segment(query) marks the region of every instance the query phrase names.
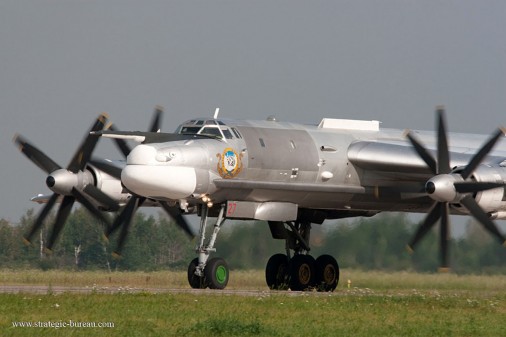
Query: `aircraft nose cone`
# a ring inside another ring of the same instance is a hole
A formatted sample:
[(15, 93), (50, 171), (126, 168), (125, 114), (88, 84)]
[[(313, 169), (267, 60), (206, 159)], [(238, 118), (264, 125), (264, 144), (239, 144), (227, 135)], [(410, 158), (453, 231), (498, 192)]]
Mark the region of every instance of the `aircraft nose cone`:
[(195, 169), (191, 167), (169, 166), (135, 165), (128, 165), (122, 170), (121, 179), (123, 184), (127, 189), (136, 194), (146, 197), (161, 197), (175, 200), (185, 198), (193, 194), (197, 185), (197, 179)]
[(149, 145), (142, 144), (135, 147), (130, 153), (127, 158), (127, 165), (152, 165), (157, 164), (156, 157), (157, 151), (154, 147)]

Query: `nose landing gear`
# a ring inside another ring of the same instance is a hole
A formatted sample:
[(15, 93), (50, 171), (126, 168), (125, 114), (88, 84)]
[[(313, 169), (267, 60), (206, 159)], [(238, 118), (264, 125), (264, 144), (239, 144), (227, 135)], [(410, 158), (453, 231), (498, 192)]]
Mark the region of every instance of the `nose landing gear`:
[(208, 287), (211, 289), (223, 289), (227, 286), (229, 278), (229, 269), (225, 260), (221, 258), (215, 258), (209, 259), (210, 253), (216, 251), (214, 245), (221, 227), (225, 220), (224, 214), (225, 204), (222, 204), (213, 232), (207, 244), (205, 244), (205, 234), (208, 217), (209, 208), (206, 204), (202, 208), (201, 223), (199, 233), (199, 243), (195, 250), (199, 256), (191, 261), (188, 268), (188, 281), (191, 287), (195, 289), (204, 289)]

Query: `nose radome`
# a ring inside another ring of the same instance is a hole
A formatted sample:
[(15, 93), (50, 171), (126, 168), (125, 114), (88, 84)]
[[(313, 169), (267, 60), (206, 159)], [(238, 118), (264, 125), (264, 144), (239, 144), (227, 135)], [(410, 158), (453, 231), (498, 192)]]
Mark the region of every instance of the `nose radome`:
[(190, 167), (168, 166), (132, 165), (128, 165), (122, 170), (121, 179), (123, 184), (133, 193), (146, 197), (163, 197), (174, 200), (185, 198), (193, 194), (196, 188), (196, 181), (197, 181), (195, 169)]
[(157, 155), (157, 150), (153, 146), (149, 145), (142, 144), (135, 147), (129, 154), (127, 158), (127, 165), (152, 165), (157, 163), (156, 157)]

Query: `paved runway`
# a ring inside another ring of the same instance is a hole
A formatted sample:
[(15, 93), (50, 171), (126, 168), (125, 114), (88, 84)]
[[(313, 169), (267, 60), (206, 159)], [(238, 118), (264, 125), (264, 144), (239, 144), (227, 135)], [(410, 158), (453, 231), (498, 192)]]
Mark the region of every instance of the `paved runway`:
[(339, 293), (322, 293), (314, 291), (308, 292), (281, 291), (261, 290), (240, 290), (234, 289), (230, 290), (226, 289), (222, 290), (200, 289), (180, 288), (159, 288), (145, 287), (141, 288), (129, 287), (107, 287), (103, 286), (83, 287), (61, 286), (29, 285), (0, 285), (0, 293), (6, 293), (15, 294), (19, 293), (34, 294), (62, 294), (66, 293), (87, 294), (97, 293), (106, 294), (129, 293), (148, 293), (191, 294), (226, 295), (253, 296), (262, 297), (279, 295), (298, 296), (318, 295), (325, 296), (336, 295)]

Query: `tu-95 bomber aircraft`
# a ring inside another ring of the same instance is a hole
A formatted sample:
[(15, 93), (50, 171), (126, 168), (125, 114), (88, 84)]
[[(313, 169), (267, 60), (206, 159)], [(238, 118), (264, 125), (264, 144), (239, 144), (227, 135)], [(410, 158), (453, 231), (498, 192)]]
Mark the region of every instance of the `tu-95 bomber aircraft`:
[[(257, 220), (267, 221), (274, 239), (286, 240), (286, 252), (272, 255), (265, 269), (267, 285), (273, 289), (334, 291), (339, 281), (339, 267), (335, 258), (329, 255), (311, 257), (310, 236), (311, 226), (329, 219), (374, 215), (383, 211), (428, 213), (408, 245), (410, 251), (436, 223), (440, 223), (440, 257), (442, 270), (448, 269), (449, 214), (471, 215), (504, 246), (506, 239), (492, 220), (506, 218), (506, 144), (503, 138), (506, 129), (499, 129), (488, 138), (480, 135), (448, 133), (443, 106), (436, 109), (436, 132), (383, 129), (378, 121), (367, 121), (324, 118), (318, 125), (303, 125), (277, 121), (273, 116), (263, 121), (239, 121), (220, 119), (217, 111), (213, 118), (195, 118), (180, 125), (175, 133), (160, 133), (161, 109), (157, 109), (149, 131), (122, 132), (107, 122), (107, 115), (100, 115), (67, 167), (63, 168), (21, 136), (16, 136), (14, 140), (24, 154), (48, 174), (46, 182), (54, 195), (34, 199), (46, 203), (24, 240), (30, 241), (56, 203), (60, 203), (53, 229), (46, 245), (51, 249), (76, 200), (107, 224), (106, 237), (121, 229), (116, 254), (120, 253), (134, 213), (139, 206), (161, 206), (189, 236), (191, 230), (183, 215), (195, 213), (201, 218), (196, 247), (197, 256), (188, 266), (188, 280), (191, 287), (222, 289), (226, 287), (229, 276), (228, 264), (221, 258), (211, 258), (220, 229), (226, 219)], [(127, 159), (117, 161), (92, 159), (91, 155), (99, 137), (113, 138)], [(105, 210), (119, 212), (113, 223), (101, 213)], [(216, 218), (211, 235), (206, 239), (209, 218)], [(132, 149), (126, 140), (141, 143)]]

